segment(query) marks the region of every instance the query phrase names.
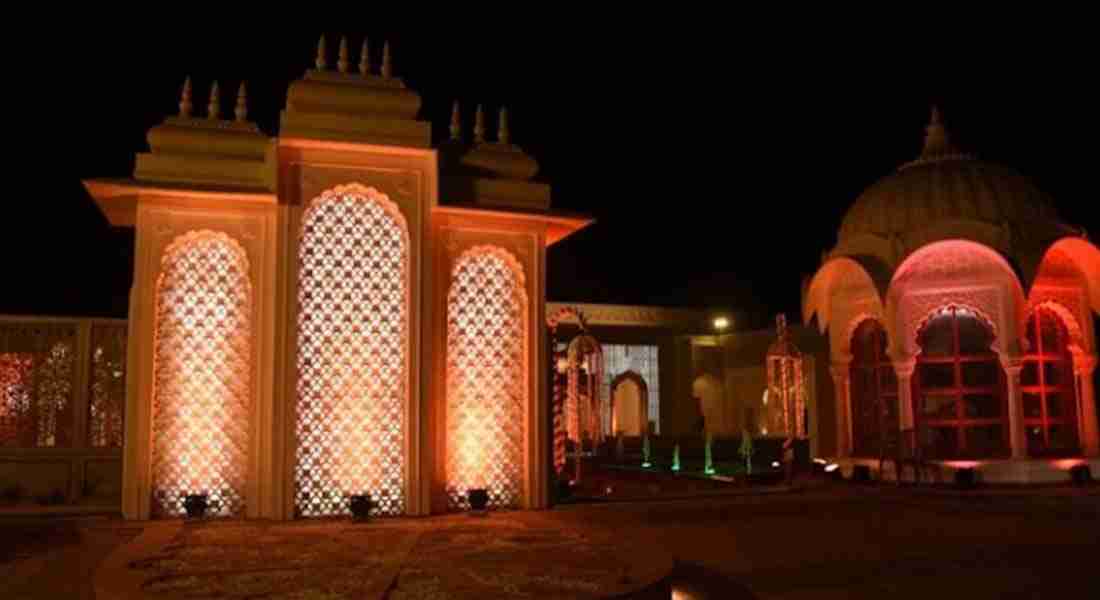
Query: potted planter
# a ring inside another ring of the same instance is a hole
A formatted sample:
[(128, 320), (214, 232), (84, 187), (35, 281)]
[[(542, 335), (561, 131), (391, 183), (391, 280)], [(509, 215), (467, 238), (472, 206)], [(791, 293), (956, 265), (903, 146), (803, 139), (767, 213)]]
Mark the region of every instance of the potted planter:
[(954, 481), (957, 488), (965, 490), (972, 489), (977, 486), (977, 474), (975, 469), (969, 467), (957, 469), (954, 474)]
[(370, 495), (368, 494), (359, 494), (357, 495), (351, 495), (349, 499), (349, 508), (353, 516), (353, 520), (360, 521), (367, 520), (374, 505)]
[(1089, 466), (1085, 464), (1080, 464), (1071, 468), (1070, 471), (1071, 480), (1074, 485), (1081, 486), (1088, 485), (1092, 480), (1091, 472)]
[(208, 494), (190, 494), (186, 496), (183, 504), (187, 514), (187, 518), (192, 519), (199, 519), (204, 517), (206, 511), (209, 506)]
[(489, 496), (487, 490), (480, 488), (475, 489), (470, 489), (468, 492), (468, 500), (472, 511), (479, 512), (485, 512), (489, 501)]

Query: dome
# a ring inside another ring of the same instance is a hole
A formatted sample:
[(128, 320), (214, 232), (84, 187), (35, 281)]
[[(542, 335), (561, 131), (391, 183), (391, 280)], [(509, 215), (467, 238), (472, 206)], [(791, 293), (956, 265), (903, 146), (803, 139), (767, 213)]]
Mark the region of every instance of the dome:
[(861, 194), (843, 218), (835, 254), (863, 254), (876, 256), (895, 266), (904, 255), (929, 242), (950, 238), (962, 238), (985, 243), (1014, 259), (1023, 249), (1019, 247), (1074, 232), (1060, 223), (1049, 198), (1026, 177), (1004, 166), (979, 160), (958, 151), (950, 142), (937, 110), (933, 109), (932, 120), (928, 127), (924, 149), (920, 157), (878, 181)]

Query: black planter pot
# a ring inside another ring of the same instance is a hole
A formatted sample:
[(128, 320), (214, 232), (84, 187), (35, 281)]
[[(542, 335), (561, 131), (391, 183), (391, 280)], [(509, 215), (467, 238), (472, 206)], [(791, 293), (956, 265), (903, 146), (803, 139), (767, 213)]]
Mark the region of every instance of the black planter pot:
[(1091, 472), (1089, 466), (1084, 464), (1080, 464), (1071, 468), (1070, 471), (1071, 480), (1074, 485), (1081, 486), (1088, 485), (1092, 480)]
[(353, 519), (359, 521), (367, 520), (374, 505), (369, 494), (350, 495), (349, 502), (349, 508), (352, 514)]
[(185, 497), (184, 503), (184, 507), (187, 513), (188, 519), (199, 519), (203, 517), (209, 505), (207, 494), (190, 494)]
[(955, 471), (954, 480), (956, 487), (960, 489), (974, 489), (977, 485), (977, 472), (972, 468), (961, 468)]
[(856, 483), (870, 483), (872, 480), (871, 470), (869, 466), (865, 465), (854, 465), (851, 480)]
[(468, 492), (468, 500), (472, 511), (486, 511), (489, 500), (489, 496), (487, 490), (478, 488), (480, 489), (470, 489)]

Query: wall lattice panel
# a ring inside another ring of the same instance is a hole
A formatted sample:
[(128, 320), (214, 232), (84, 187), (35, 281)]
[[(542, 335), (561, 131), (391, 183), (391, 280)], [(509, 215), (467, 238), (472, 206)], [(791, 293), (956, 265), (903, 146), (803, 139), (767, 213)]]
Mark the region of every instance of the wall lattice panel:
[(484, 487), (489, 493), (489, 507), (517, 507), (523, 498), (523, 464), (527, 398), (526, 329), (527, 304), (522, 268), (508, 252), (489, 246), (480, 246), (463, 253), (454, 264), (447, 302), (447, 428), (446, 489), (450, 510), (461, 510), (468, 507), (467, 490)]
[(33, 401), (33, 385), (32, 381), (33, 363), (33, 353), (0, 353), (0, 446), (10, 447), (31, 446), (34, 435), (34, 424), (32, 411)]
[(164, 252), (157, 288), (153, 441), (153, 512), (158, 516), (184, 515), (183, 496), (194, 493), (208, 494), (213, 514), (224, 516), (243, 514), (249, 435), (248, 415), (251, 356), (251, 316), (252, 300), (248, 261), (243, 249), (228, 235), (200, 230), (180, 236)]
[(123, 428), (125, 408), (126, 325), (97, 325), (92, 327), (91, 363), (88, 409), (88, 446), (122, 448), (124, 433)]
[(304, 216), (299, 252), (299, 282), (296, 492), (295, 507), (300, 516), (348, 514), (348, 495), (370, 493), (379, 514), (396, 515), (405, 513), (405, 449), (408, 366), (409, 236), (405, 220), (394, 203), (371, 189), (352, 186), (327, 192), (314, 201)]
[(72, 323), (31, 323), (0, 324), (0, 447), (73, 447), (75, 361), (77, 329)]

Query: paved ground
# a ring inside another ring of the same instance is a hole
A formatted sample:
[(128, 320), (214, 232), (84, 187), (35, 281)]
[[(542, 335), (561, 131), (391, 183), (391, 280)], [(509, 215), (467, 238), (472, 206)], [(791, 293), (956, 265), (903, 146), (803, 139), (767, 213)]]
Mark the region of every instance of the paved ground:
[[(1048, 490), (1032, 493), (975, 493), (966, 495), (844, 485), (791, 494), (678, 501), (569, 506), (545, 512), (496, 514), (484, 519), (461, 516), (380, 522), (359, 527), (337, 522), (273, 523), (227, 523), (176, 527), (169, 543), (132, 566), (149, 597), (420, 598), (579, 598), (615, 595), (614, 589), (637, 588), (654, 569), (669, 569), (673, 557), (682, 561), (671, 584), (686, 598), (954, 598), (1013, 598), (1090, 597), (1100, 587), (1096, 568), (1100, 535), (1100, 495), (1097, 490)], [(91, 574), (113, 548), (120, 548), (138, 532), (128, 523), (101, 519), (44, 521), (0, 519), (0, 598), (89, 598)]]

